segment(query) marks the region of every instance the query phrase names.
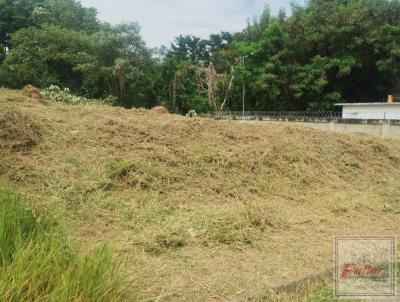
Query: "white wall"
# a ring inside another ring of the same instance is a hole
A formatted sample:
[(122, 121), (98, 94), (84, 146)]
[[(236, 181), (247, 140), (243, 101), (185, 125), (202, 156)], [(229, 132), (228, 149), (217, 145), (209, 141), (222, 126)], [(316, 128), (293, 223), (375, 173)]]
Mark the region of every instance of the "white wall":
[(239, 123), (278, 123), (283, 124), (285, 123), (292, 124), (304, 127), (308, 127), (316, 129), (328, 130), (340, 133), (350, 134), (353, 133), (362, 133), (385, 139), (391, 139), (400, 140), (400, 124), (382, 123), (369, 124), (367, 123), (338, 123), (334, 121), (330, 122), (290, 122), (276, 121), (244, 120), (240, 120)]
[(400, 125), (394, 124), (372, 124), (338, 123), (333, 122), (327, 123), (319, 123), (299, 122), (295, 125), (309, 127), (317, 129), (323, 129), (332, 131), (340, 133), (363, 133), (385, 139), (393, 139), (400, 140)]
[(371, 105), (347, 105), (343, 106), (343, 119), (384, 119), (388, 120), (393, 119), (400, 120), (400, 103), (398, 104), (393, 104)]

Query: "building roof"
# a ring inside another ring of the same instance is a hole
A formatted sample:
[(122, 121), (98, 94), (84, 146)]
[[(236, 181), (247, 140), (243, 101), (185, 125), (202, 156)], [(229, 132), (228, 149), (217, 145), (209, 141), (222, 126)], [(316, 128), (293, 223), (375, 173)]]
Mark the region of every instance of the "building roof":
[(383, 105), (388, 106), (400, 106), (400, 102), (389, 103), (385, 102), (373, 102), (371, 103), (338, 103), (334, 105), (337, 106), (379, 106)]

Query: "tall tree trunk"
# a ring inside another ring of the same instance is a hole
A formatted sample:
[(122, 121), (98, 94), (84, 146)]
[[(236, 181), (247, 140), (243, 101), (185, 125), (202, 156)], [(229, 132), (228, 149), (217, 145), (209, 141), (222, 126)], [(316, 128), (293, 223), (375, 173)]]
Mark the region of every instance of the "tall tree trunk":
[(124, 66), (121, 65), (118, 69), (117, 75), (118, 79), (119, 91), (120, 98), (124, 98), (126, 95), (126, 86), (125, 73)]

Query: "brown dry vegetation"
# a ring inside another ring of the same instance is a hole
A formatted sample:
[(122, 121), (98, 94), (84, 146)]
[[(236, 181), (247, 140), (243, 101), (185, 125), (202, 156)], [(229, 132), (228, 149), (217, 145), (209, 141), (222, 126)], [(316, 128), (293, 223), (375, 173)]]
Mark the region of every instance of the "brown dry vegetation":
[(28, 115), (16, 110), (10, 110), (6, 109), (0, 113), (0, 148), (10, 148), (14, 151), (23, 150), (29, 150), (39, 142), (42, 134), (40, 126)]
[[(379, 140), (365, 135), (342, 135), (283, 124), (243, 124), (202, 119), (192, 119), (171, 115), (160, 115), (147, 111), (95, 106), (71, 106), (53, 102), (45, 104), (4, 89), (0, 91), (0, 126), (0, 153), (0, 180), (11, 185), (13, 189), (52, 213), (75, 240), (90, 247), (109, 238), (113, 241), (119, 255), (125, 256), (128, 281), (137, 289), (139, 300), (278, 300), (277, 296), (272, 297), (269, 288), (331, 268), (333, 236), (338, 235), (400, 235), (400, 142)], [(10, 148), (15, 141), (33, 141), (29, 149)], [(289, 301), (300, 297), (280, 297)]]

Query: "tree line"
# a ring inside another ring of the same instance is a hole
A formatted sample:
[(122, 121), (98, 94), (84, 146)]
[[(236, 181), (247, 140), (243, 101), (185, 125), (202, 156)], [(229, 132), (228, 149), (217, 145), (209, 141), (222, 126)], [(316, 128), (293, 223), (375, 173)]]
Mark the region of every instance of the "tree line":
[(119, 105), (127, 107), (150, 107), (161, 104), (175, 112), (184, 114), (190, 110), (201, 112), (225, 110), (242, 110), (245, 96), (245, 110), (331, 110), (336, 102), (349, 101), (372, 101), (384, 99), (386, 95), (400, 93), (399, 71), (400, 67), (400, 0), (309, 0), (305, 6), (293, 4), (290, 16), (282, 10), (273, 16), (268, 8), (252, 19), (242, 31), (234, 33), (223, 32), (214, 34), (205, 39), (189, 35), (179, 35), (170, 46), (157, 49), (148, 48), (141, 37), (139, 24), (133, 22), (114, 25), (99, 21), (96, 9), (83, 7), (77, 0), (1, 0), (0, 5), (0, 85), (17, 88), (30, 84), (43, 88), (53, 85), (70, 88), (75, 94), (91, 98), (104, 98), (110, 95), (117, 97)]

